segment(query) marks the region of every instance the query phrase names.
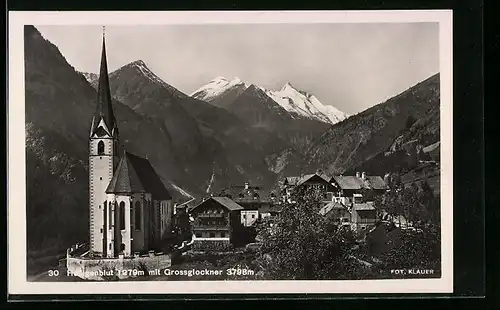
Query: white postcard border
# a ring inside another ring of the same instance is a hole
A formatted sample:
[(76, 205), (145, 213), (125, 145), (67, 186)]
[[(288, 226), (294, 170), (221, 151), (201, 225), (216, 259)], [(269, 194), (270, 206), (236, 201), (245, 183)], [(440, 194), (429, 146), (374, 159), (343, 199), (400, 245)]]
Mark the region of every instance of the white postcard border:
[[(296, 293), (453, 293), (453, 170), (452, 141), (453, 137), (452, 80), (452, 10), (414, 10), (409, 11), (276, 11), (166, 12), (9, 12), (9, 58), (8, 79), (9, 83), (8, 104), (8, 170), (8, 205), (7, 209), (8, 231), (8, 294), (161, 294)], [(26, 185), (24, 81), (24, 25), (130, 25), (132, 20), (135, 25), (184, 24), (299, 23), (384, 23), (439, 22), (440, 42), (441, 145), (441, 180), (442, 278), (436, 279), (366, 280), (318, 281), (196, 281), (93, 282), (28, 282), (26, 272)]]

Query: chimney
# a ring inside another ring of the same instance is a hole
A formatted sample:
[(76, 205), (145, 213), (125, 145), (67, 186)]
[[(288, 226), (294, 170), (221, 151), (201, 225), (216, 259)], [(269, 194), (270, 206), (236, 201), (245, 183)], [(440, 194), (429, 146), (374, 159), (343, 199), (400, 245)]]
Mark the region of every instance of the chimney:
[(356, 172), (356, 177), (359, 178), (360, 178), (360, 172)]
[(362, 172), (362, 178), (363, 180), (366, 179), (366, 173), (364, 172)]
[(245, 189), (248, 190), (249, 188), (249, 182), (245, 182)]

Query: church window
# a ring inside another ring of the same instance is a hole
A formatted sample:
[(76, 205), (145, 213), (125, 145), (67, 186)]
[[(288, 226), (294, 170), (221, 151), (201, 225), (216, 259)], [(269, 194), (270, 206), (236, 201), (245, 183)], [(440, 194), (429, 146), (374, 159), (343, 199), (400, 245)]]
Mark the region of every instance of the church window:
[(133, 223), (134, 209), (132, 205), (131, 204), (130, 213), (131, 228), (132, 230), (134, 226)]
[(113, 223), (112, 214), (112, 205), (110, 202), (109, 209), (109, 221), (108, 219), (109, 226), (108, 224), (109, 229), (112, 229), (112, 221)]
[(135, 204), (135, 228), (136, 230), (140, 230), (141, 228), (141, 208), (140, 203), (138, 200)]
[(98, 155), (103, 155), (104, 153), (104, 143), (103, 141), (99, 141), (98, 146)]
[(120, 222), (120, 228), (121, 230), (125, 229), (125, 204), (122, 200), (122, 202), (120, 202), (119, 214)]
[[(111, 220), (107, 218), (107, 201), (105, 201), (104, 204), (103, 212), (104, 216), (104, 229), (106, 226), (106, 221)], [(101, 227), (101, 232), (102, 234), (103, 230)]]

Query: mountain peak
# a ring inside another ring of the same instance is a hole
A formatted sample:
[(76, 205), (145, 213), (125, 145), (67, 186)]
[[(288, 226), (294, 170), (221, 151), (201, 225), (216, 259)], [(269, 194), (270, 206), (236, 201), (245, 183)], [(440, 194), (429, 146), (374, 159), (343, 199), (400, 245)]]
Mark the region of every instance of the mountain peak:
[(136, 66), (143, 67), (147, 68), (147, 67), (144, 61), (142, 60), (137, 60), (132, 62), (128, 65), (132, 66)]
[(291, 89), (296, 90), (296, 88), (290, 83), (292, 82), (286, 82), (286, 83), (282, 88), (281, 90)]
[(238, 77), (234, 77), (230, 79), (220, 76), (218, 76), (210, 81), (210, 82), (192, 93), (190, 96), (201, 100), (210, 101), (210, 99), (215, 97), (227, 91), (236, 87), (245, 89), (249, 86)]

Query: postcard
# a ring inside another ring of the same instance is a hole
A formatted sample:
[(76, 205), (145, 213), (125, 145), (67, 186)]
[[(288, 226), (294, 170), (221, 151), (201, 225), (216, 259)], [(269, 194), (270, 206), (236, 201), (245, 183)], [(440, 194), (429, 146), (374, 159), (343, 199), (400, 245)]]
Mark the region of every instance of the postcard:
[(443, 10), (406, 11), (49, 12), (9, 12), (8, 179), (8, 285), (10, 294), (114, 294), (341, 293), (453, 293), (452, 12)]

